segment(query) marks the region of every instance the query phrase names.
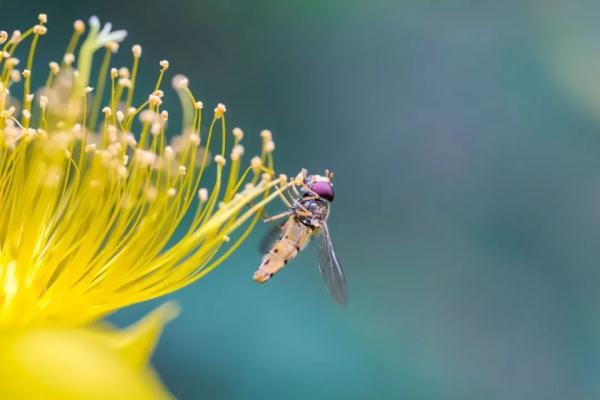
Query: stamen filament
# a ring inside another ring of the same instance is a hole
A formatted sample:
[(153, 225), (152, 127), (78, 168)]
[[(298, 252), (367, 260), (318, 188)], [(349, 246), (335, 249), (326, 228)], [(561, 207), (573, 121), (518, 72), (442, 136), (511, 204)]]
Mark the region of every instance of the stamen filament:
[[(101, 29), (99, 21), (92, 17), (87, 36), (75, 56), (75, 50), (85, 27), (81, 21), (76, 24), (61, 65), (52, 63), (43, 89), (34, 103), (31, 87), (36, 49), (46, 28), (40, 24), (2, 46), (12, 57), (22, 39), (32, 36), (22, 82), (16, 71), (17, 59), (0, 59), (0, 241), (0, 328), (52, 321), (67, 325), (81, 325), (95, 320), (116, 309), (169, 293), (197, 280), (223, 262), (247, 239), (267, 204), (285, 193), (292, 184), (282, 177), (275, 178), (272, 159), (273, 144), (264, 140), (261, 154), (247, 166), (243, 162), (242, 131), (234, 129), (233, 145), (228, 143), (225, 105), (218, 104), (208, 126), (203, 127), (202, 105), (188, 88), (187, 77), (176, 86), (184, 112), (183, 132), (178, 141), (169, 136), (169, 114), (164, 108), (161, 87), (170, 63), (162, 61), (153, 91), (142, 104), (134, 104), (134, 92), (142, 48), (134, 46), (131, 76), (127, 69), (111, 70), (110, 99), (102, 104), (112, 54), (126, 34), (122, 31), (111, 32), (108, 25)], [(23, 91), (23, 108), (19, 110), (9, 104), (7, 88), (21, 84)], [(88, 86), (95, 52), (105, 47), (94, 90)], [(220, 127), (221, 135), (215, 146), (212, 142)], [(213, 166), (209, 166), (211, 152), (216, 153)], [(201, 189), (207, 180), (214, 182)]]

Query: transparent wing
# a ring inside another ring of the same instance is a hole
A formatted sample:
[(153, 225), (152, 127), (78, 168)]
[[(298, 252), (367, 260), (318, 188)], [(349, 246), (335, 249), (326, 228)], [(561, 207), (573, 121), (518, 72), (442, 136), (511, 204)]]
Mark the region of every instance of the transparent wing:
[(259, 250), (263, 255), (270, 251), (274, 243), (281, 238), (283, 225), (273, 224), (272, 226), (264, 236), (261, 241), (259, 245)]
[(338, 303), (342, 304), (346, 304), (347, 300), (347, 290), (345, 277), (341, 266), (336, 256), (330, 236), (327, 224), (323, 223), (321, 230), (321, 239), (319, 245), (319, 269), (329, 291)]

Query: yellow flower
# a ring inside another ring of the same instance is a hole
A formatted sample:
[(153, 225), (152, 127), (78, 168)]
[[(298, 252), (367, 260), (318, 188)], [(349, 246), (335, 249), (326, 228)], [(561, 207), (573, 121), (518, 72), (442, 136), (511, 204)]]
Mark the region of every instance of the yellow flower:
[(44, 326), (6, 331), (0, 334), (0, 398), (7, 399), (166, 399), (171, 397), (147, 362), (162, 328), (167, 321), (174, 317), (177, 311), (171, 304), (166, 304), (133, 326), (122, 331), (118, 331), (106, 326), (96, 326), (74, 329), (66, 329)]
[[(61, 62), (51, 62), (45, 86), (36, 92), (31, 91), (31, 79), (41, 72), (33, 68), (38, 41), (46, 32), (47, 15), (40, 14), (39, 23), (22, 33), (0, 32), (0, 255), (0, 360), (4, 373), (17, 374), (27, 381), (37, 379), (33, 374), (51, 372), (52, 350), (67, 355), (68, 362), (114, 368), (127, 357), (104, 339), (118, 337), (114, 330), (100, 334), (90, 324), (116, 309), (164, 295), (192, 283), (221, 263), (243, 242), (258, 221), (263, 207), (292, 184), (283, 176), (274, 177), (271, 136), (263, 135), (262, 153), (243, 167), (242, 130), (235, 128), (231, 137), (226, 128), (226, 106), (217, 104), (206, 131), (203, 126), (203, 103), (196, 99), (188, 87), (188, 79), (178, 74), (172, 81), (183, 108), (183, 132), (167, 141), (169, 113), (164, 109), (162, 84), (170, 62), (160, 61), (157, 82), (142, 104), (134, 105), (137, 73), (142, 50), (139, 45), (132, 46), (132, 67), (111, 68), (111, 58), (126, 35), (126, 31), (111, 31), (110, 23), (101, 28), (98, 18), (92, 17), (85, 40), (78, 46), (87, 28), (81, 20), (74, 23), (74, 33)], [(145, 366), (125, 373), (136, 373), (141, 386), (130, 390), (151, 390), (153, 379)], [(104, 48), (104, 54), (94, 86), (90, 85), (94, 54)], [(31, 38), (24, 63), (15, 54)], [(39, 356), (39, 369), (20, 368)], [(212, 187), (202, 187), (208, 176)]]

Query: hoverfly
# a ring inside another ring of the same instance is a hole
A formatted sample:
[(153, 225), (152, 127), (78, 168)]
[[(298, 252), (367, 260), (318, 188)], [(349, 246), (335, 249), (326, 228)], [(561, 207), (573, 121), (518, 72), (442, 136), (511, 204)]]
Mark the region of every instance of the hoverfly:
[(286, 212), (266, 219), (266, 222), (288, 217), (287, 221), (277, 230), (278, 236), (265, 254), (259, 267), (254, 273), (253, 278), (257, 283), (264, 283), (271, 278), (309, 244), (310, 239), (314, 236), (320, 236), (319, 247), (319, 269), (329, 291), (338, 303), (345, 304), (347, 300), (346, 280), (341, 266), (336, 256), (331, 240), (327, 222), (331, 204), (334, 198), (334, 192), (332, 183), (333, 173), (326, 171), (325, 176), (315, 175), (307, 176), (306, 170), (302, 170), (296, 179), (299, 190), (292, 186), (296, 196)]

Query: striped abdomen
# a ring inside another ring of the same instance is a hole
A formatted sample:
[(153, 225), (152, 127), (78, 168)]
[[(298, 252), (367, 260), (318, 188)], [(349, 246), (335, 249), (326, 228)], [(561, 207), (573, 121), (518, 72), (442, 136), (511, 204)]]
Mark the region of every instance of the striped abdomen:
[(268, 280), (298, 254), (309, 243), (310, 237), (313, 233), (313, 229), (297, 221), (295, 217), (290, 217), (282, 229), (282, 237), (277, 241), (273, 245), (269, 251), (263, 258), (261, 264), (255, 272), (253, 278), (257, 283), (263, 283)]

